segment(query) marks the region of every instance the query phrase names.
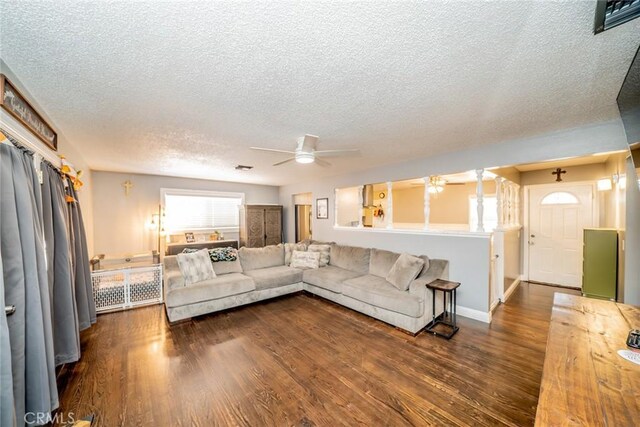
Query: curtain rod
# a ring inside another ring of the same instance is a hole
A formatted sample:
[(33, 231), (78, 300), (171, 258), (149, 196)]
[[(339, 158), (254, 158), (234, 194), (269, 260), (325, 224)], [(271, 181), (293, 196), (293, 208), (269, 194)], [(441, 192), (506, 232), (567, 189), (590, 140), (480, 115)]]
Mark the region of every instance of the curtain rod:
[(49, 162), (55, 167), (59, 169), (62, 167), (62, 162), (58, 155), (54, 151), (47, 147), (22, 124), (4, 110), (0, 108), (0, 125), (9, 132), (11, 137), (15, 138), (21, 144), (26, 148), (36, 153)]

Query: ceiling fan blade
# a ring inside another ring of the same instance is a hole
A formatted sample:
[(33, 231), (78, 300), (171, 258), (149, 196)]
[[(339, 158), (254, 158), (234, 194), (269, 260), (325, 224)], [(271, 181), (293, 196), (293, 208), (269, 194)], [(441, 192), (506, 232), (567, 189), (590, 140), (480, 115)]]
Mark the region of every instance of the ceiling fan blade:
[(258, 147), (248, 147), (253, 150), (272, 152), (281, 153), (291, 154), (295, 154), (295, 152), (291, 151), (274, 149)]
[(332, 164), (328, 162), (317, 157), (315, 159), (315, 164), (316, 162), (319, 166), (326, 167), (331, 167), (332, 165)]
[(328, 157), (343, 156), (356, 155), (360, 153), (360, 149), (341, 149), (337, 150), (326, 150), (314, 151), (314, 155), (317, 157)]
[(273, 164), (273, 166), (278, 166), (294, 160), (295, 160), (295, 157), (292, 157), (287, 159)]

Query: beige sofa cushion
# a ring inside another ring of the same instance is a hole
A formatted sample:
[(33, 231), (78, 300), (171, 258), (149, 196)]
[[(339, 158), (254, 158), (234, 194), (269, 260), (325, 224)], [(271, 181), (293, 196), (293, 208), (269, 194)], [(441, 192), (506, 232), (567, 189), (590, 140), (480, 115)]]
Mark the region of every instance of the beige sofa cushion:
[(232, 261), (218, 261), (212, 263), (214, 271), (215, 271), (216, 275), (222, 275), (232, 273), (242, 273), (243, 271), (241, 264), (239, 259), (236, 259)]
[(232, 273), (216, 277), (216, 278), (196, 283), (180, 288), (171, 289), (167, 292), (165, 303), (168, 307), (175, 307), (217, 299), (252, 291), (256, 289), (254, 281), (251, 277), (237, 273)]
[(417, 296), (413, 295), (408, 292), (399, 290), (383, 278), (373, 275), (367, 275), (347, 280), (342, 285), (342, 292), (344, 296), (347, 296), (368, 304), (412, 317), (419, 317), (423, 315), (424, 311), (424, 302)]
[(243, 247), (238, 250), (238, 255), (243, 271), (249, 271), (264, 268), (284, 265), (284, 245), (279, 244), (264, 247), (262, 248), (249, 248)]
[(331, 246), (329, 245), (312, 244), (308, 246), (307, 251), (312, 252), (316, 252), (320, 253), (319, 264), (320, 268), (328, 265), (330, 261), (330, 256)]
[(245, 274), (253, 279), (257, 290), (269, 289), (302, 282), (303, 276), (303, 272), (301, 270), (287, 266), (274, 266), (245, 272)]
[(190, 253), (181, 253), (176, 256), (179, 268), (185, 280), (185, 284), (188, 285), (199, 282), (212, 279), (216, 277), (207, 249), (203, 249), (196, 252)]
[(305, 245), (307, 244), (300, 242), (302, 243), (286, 243), (284, 244), (285, 256), (285, 265), (290, 265), (291, 263), (291, 259), (293, 251), (306, 251), (308, 245)]
[(424, 265), (424, 260), (420, 258), (404, 253), (403, 252), (398, 258), (386, 277), (386, 280), (397, 288), (402, 291), (407, 291), (411, 283), (420, 273)]
[(330, 265), (316, 269), (303, 270), (303, 282), (326, 289), (335, 293), (342, 293), (342, 282), (361, 275), (359, 273)]
[(371, 250), (369, 269), (369, 274), (375, 275), (382, 278), (386, 278), (386, 277), (400, 255), (399, 253), (373, 248)]
[(364, 274), (369, 274), (370, 254), (370, 249), (366, 248), (356, 247), (337, 244), (332, 244), (329, 264), (334, 266)]

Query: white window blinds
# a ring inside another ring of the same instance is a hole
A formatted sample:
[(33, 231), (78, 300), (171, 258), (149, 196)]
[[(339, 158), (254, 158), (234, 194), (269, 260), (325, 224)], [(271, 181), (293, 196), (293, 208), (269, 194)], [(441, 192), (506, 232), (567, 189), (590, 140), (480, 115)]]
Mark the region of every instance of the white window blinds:
[(243, 196), (236, 193), (226, 195), (218, 193), (209, 195), (205, 194), (181, 194), (172, 192), (164, 194), (165, 214), (165, 222), (167, 229), (173, 231), (224, 228), (237, 228), (239, 224), (239, 207), (243, 202)]

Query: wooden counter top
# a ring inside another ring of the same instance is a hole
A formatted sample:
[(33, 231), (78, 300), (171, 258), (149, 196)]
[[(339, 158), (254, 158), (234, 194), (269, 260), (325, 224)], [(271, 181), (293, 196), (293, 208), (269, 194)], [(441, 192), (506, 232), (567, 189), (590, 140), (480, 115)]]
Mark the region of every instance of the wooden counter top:
[(535, 426), (585, 425), (594, 426), (629, 426), (640, 425), (640, 366), (624, 359), (617, 354), (618, 350), (627, 349), (626, 340), (629, 330), (640, 328), (640, 308), (612, 302), (586, 298), (578, 296), (556, 293), (549, 331)]

